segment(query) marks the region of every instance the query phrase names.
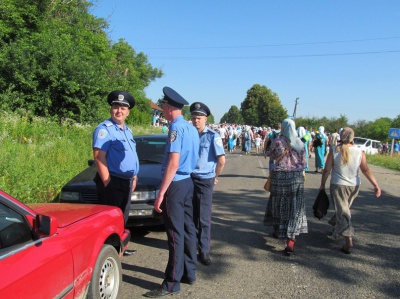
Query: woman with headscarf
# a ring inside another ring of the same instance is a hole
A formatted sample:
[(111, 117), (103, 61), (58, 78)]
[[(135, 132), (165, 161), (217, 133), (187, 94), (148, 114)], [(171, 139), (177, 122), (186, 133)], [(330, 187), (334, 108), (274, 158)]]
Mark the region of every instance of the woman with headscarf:
[(311, 136), (306, 130), (304, 127), (300, 126), (297, 131), (298, 135), (298, 136), (303, 143), (304, 143), (306, 159), (306, 166), (304, 170), (308, 170), (309, 168), (308, 164), (309, 152), (309, 142), (311, 138)]
[(326, 136), (324, 132), (324, 127), (320, 125), (318, 132), (315, 137), (315, 140), (320, 140), (320, 145), (314, 147), (316, 169), (315, 172), (318, 173), (320, 168), (322, 171), (325, 167), (325, 160), (324, 162), (326, 147)]
[(228, 132), (227, 130), (228, 136), (228, 150), (229, 152), (233, 152), (234, 144), (234, 131), (232, 126), (231, 124), (228, 128)]
[(246, 155), (249, 154), (250, 154), (253, 137), (253, 134), (250, 126), (246, 126), (244, 130), (244, 136), (243, 140), (244, 144), (244, 147)]
[(365, 153), (359, 148), (353, 145), (354, 132), (351, 128), (347, 127), (341, 131), (340, 135), (341, 145), (334, 147), (329, 153), (326, 162), (325, 168), (322, 175), (320, 189), (324, 191), (326, 180), (331, 172), (330, 190), (330, 194), (334, 203), (335, 211), (335, 215), (327, 222), (335, 227), (332, 236), (333, 240), (343, 236), (345, 239), (345, 243), (341, 249), (341, 251), (347, 254), (351, 253), (353, 246), (352, 238), (354, 235), (354, 230), (351, 221), (351, 215), (350, 208), (359, 191), (360, 181), (359, 171), (360, 169), (373, 186), (375, 194), (378, 198), (381, 194), (381, 190), (372, 172), (368, 167)]
[(270, 195), (264, 218), (264, 224), (268, 226), (273, 226), (273, 236), (276, 238), (286, 239), (286, 246), (285, 251), (288, 255), (292, 253), (294, 249), (295, 239), (298, 234), (308, 232), (304, 195), (304, 181), (303, 170), (306, 165), (305, 150), (303, 142), (297, 136), (294, 120), (286, 119), (282, 122), (281, 135), (273, 140), (270, 149), (270, 157), (275, 160), (278, 158), (271, 175)]

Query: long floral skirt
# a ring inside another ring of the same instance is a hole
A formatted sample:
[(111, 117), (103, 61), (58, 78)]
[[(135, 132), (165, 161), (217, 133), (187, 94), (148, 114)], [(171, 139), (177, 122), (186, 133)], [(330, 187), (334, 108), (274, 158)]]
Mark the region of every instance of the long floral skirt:
[(304, 191), (304, 179), (303, 172), (293, 172), (273, 171), (270, 190), (270, 197), (268, 201), (264, 218), (264, 224), (267, 226), (273, 226), (276, 235), (280, 238), (288, 238), (293, 239), (301, 233), (307, 233), (308, 231), (307, 221), (305, 208)]

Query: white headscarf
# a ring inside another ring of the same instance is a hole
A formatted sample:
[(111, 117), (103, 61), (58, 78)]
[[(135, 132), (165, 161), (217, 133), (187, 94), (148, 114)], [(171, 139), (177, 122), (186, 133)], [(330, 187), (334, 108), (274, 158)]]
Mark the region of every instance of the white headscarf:
[(281, 129), (281, 135), (285, 137), (289, 142), (289, 144), (295, 151), (300, 152), (304, 149), (304, 145), (302, 141), (297, 136), (297, 134), (294, 121), (291, 119), (286, 119), (282, 122)]
[(324, 126), (320, 126), (318, 131), (319, 131), (320, 134), (325, 135), (324, 130)]
[(304, 127), (300, 126), (297, 130), (298, 136), (300, 138), (304, 137), (306, 135), (306, 131)]

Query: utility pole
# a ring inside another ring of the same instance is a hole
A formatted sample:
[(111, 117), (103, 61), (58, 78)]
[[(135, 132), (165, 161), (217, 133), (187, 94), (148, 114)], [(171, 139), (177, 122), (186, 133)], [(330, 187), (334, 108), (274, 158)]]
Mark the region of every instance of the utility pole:
[(296, 110), (299, 98), (297, 98), (296, 97), (294, 110), (293, 115), (294, 120), (296, 117)]

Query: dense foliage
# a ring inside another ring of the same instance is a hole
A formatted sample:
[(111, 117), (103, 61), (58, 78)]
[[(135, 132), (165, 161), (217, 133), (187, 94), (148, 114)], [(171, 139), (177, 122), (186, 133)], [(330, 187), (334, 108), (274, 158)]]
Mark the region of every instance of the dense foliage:
[(251, 124), (257, 126), (271, 126), (276, 123), (280, 122), (288, 116), (287, 111), (282, 105), (279, 98), (277, 94), (273, 92), (265, 86), (257, 84), (254, 84), (247, 92), (247, 96), (241, 104), (241, 109), (243, 120), (245, 124)]
[(112, 90), (120, 89), (129, 91), (134, 95), (137, 104), (128, 121), (138, 124), (151, 123), (151, 110), (149, 102), (145, 97), (144, 88), (157, 78), (161, 77), (164, 73), (150, 65), (145, 54), (136, 52), (131, 46), (122, 39), (112, 45), (105, 31), (109, 26), (104, 19), (94, 17), (88, 11), (92, 4), (84, 0), (1, 0), (0, 5), (0, 109), (8, 111), (23, 109), (35, 116), (51, 117), (60, 121), (66, 118), (73, 119), (79, 122), (98, 122), (109, 116), (107, 105), (104, 105), (107, 94)]
[(224, 114), (220, 121), (222, 123), (241, 124), (243, 124), (243, 117), (242, 117), (240, 109), (236, 106), (232, 105), (228, 112)]

